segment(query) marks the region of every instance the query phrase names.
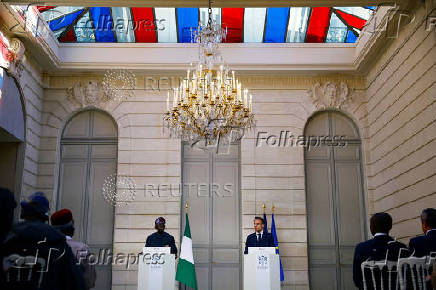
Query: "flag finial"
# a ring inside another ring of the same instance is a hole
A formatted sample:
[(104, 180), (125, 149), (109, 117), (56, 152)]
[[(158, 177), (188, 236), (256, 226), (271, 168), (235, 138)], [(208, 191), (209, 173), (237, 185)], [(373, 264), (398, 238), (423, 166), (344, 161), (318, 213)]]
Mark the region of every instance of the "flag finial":
[(185, 211), (188, 212), (188, 203), (186, 201), (185, 207)]
[(274, 213), (274, 212), (275, 207), (273, 203), (272, 205), (272, 209), (271, 207), (272, 213)]
[(263, 210), (264, 215), (265, 213), (266, 206), (264, 202), (262, 206)]

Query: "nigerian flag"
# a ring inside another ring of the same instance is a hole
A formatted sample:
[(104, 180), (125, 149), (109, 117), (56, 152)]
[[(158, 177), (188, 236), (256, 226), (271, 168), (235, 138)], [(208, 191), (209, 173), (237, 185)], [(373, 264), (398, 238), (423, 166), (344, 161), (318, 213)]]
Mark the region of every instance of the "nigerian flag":
[(193, 256), (191, 235), (189, 223), (188, 214), (186, 214), (186, 227), (185, 225), (184, 235), (182, 239), (181, 247), (180, 256), (178, 264), (176, 276), (176, 280), (194, 289), (198, 289)]

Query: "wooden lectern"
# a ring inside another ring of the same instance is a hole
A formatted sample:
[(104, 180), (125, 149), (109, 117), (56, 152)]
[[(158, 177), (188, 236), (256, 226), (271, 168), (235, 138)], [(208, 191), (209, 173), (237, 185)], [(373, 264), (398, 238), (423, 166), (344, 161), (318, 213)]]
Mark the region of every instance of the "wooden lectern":
[(275, 252), (275, 247), (248, 247), (248, 254), (244, 256), (244, 290), (280, 290), (280, 267), (279, 256)]

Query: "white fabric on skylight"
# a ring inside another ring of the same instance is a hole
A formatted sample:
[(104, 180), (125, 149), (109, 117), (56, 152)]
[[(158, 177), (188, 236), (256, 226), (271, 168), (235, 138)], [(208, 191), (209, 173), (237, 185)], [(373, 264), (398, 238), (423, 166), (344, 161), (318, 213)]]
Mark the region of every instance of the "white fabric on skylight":
[(157, 31), (158, 41), (160, 43), (177, 43), (177, 28), (175, 12), (175, 8), (155, 8), (155, 14)]
[(266, 12), (266, 8), (245, 8), (244, 19), (244, 42), (248, 43), (253, 42), (257, 43), (259, 42), (263, 42)]
[[(206, 25), (208, 21), (208, 8), (201, 8), (199, 9), (200, 17), (200, 22), (202, 25)], [(221, 9), (219, 8), (212, 8), (212, 21), (213, 19), (216, 23), (220, 25), (221, 23)]]
[(63, 16), (64, 15), (68, 14), (73, 12), (85, 8), (83, 7), (78, 7), (62, 6), (58, 6), (46, 11), (45, 10), (42, 14), (41, 12), (43, 19), (47, 22), (48, 22), (52, 20)]
[(349, 14), (354, 14), (354, 15), (366, 20), (368, 20), (372, 14), (373, 13), (372, 10), (361, 7), (333, 7)]
[(291, 7), (290, 12), (289, 21), (287, 31), (286, 42), (304, 42), (306, 34), (307, 28), (308, 19), (310, 15), (311, 7)]

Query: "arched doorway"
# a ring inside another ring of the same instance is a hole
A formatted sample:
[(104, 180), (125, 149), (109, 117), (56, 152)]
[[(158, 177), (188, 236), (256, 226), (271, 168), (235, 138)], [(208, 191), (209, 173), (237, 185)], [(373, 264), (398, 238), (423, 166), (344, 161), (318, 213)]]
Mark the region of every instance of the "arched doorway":
[(358, 131), (352, 120), (340, 112), (332, 111), (324, 111), (316, 114), (310, 118), (305, 127), (305, 138), (312, 136), (312, 140), (325, 140), (317, 145), (305, 150), (306, 193), (308, 238), (310, 289), (315, 290), (339, 289), (344, 290), (355, 289), (352, 278), (352, 265), (353, 253), (355, 245), (366, 238), (365, 213), (365, 206), (363, 188), (361, 142)]
[[(66, 208), (72, 210), (75, 221), (75, 233), (74, 238), (87, 244), (97, 257), (106, 257), (112, 253), (114, 220), (114, 207), (103, 199), (102, 188), (105, 178), (116, 173), (117, 159), (117, 127), (113, 119), (106, 113), (95, 110), (88, 110), (74, 115), (66, 124), (61, 137), (58, 196), (57, 209)], [(97, 280), (95, 289), (110, 289), (112, 271), (111, 262), (98, 261), (96, 265), (97, 273)]]
[[(12, 75), (8, 74), (5, 69), (0, 68), (0, 161), (0, 187), (8, 189), (15, 193), (15, 200), (20, 200), (21, 186), (22, 175), (23, 175), (25, 139), (25, 123), (24, 108), (22, 100), (22, 94), (17, 81)], [(15, 210), (17, 215), (19, 210)]]

